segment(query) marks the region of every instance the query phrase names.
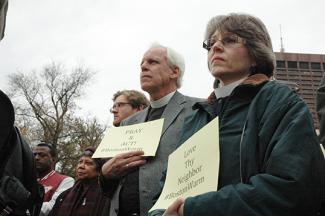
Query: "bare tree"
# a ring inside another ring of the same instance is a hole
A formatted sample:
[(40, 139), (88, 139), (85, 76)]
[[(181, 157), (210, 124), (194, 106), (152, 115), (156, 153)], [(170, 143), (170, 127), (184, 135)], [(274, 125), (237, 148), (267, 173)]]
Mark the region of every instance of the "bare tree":
[(96, 118), (83, 119), (81, 118), (75, 118), (69, 125), (64, 133), (65, 134), (65, 138), (62, 145), (58, 145), (58, 149), (60, 164), (60, 170), (65, 173), (69, 173), (70, 175), (74, 175), (74, 171), (76, 166), (77, 161), (81, 154), (83, 149), (84, 149), (88, 146), (98, 146), (102, 139), (106, 128), (99, 123)]
[[(90, 82), (94, 74), (90, 69), (80, 65), (75, 67), (69, 74), (62, 64), (52, 63), (43, 67), (40, 73), (34, 71), (28, 74), (20, 72), (15, 73), (9, 76), (10, 89), (9, 92), (13, 100), (16, 110), (17, 123), (23, 134), (28, 138), (31, 143), (40, 140), (52, 143), (55, 149), (60, 151), (59, 159), (62, 159), (61, 165), (65, 164), (63, 160), (69, 157), (62, 154), (69, 152), (59, 150), (70, 148), (71, 151), (79, 150), (75, 139), (84, 140), (78, 142), (85, 142), (91, 145), (99, 144), (104, 128), (98, 123), (96, 119), (89, 121), (93, 123), (94, 129), (90, 134), (83, 133), (84, 138), (80, 135), (78, 138), (75, 134), (80, 134), (80, 129), (87, 130), (92, 125), (85, 125), (81, 118), (76, 117), (75, 112), (77, 107), (75, 102), (84, 95), (85, 89)], [(90, 140), (93, 136), (97, 137)]]

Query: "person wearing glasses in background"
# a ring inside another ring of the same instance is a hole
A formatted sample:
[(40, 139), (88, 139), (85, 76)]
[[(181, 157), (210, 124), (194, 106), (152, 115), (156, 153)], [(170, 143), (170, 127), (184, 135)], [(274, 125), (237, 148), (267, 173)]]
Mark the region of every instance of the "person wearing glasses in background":
[(145, 53), (140, 64), (141, 68), (140, 79), (141, 89), (150, 94), (150, 106), (126, 119), (120, 125), (130, 125), (155, 120), (160, 118), (164, 118), (164, 123), (159, 145), (157, 152), (155, 157), (148, 159), (143, 158), (144, 151), (134, 151), (118, 155), (109, 160), (103, 165), (101, 183), (104, 192), (112, 199), (111, 204), (110, 216), (135, 216), (139, 215), (143, 216), (147, 215), (148, 210), (152, 207), (152, 202), (153, 196), (159, 191), (159, 182), (162, 171), (165, 169), (169, 153), (176, 149), (180, 134), (180, 130), (186, 116), (192, 113), (192, 105), (200, 99), (185, 96), (176, 90), (180, 87), (185, 68), (185, 63), (182, 56), (172, 49), (158, 44), (153, 44)]
[(182, 141), (188, 138), (217, 116), (219, 116), (220, 164), (218, 183), (218, 187), (213, 191), (185, 199), (179, 198), (165, 210), (155, 210), (150, 215), (176, 216), (180, 215), (191, 216), (258, 215), (262, 216), (271, 215), (283, 216), (296, 215), (316, 215), (320, 207), (320, 202), (325, 190), (325, 163), (313, 125), (312, 117), (304, 101), (294, 92), (286, 86), (270, 80), (275, 66), (275, 59), (269, 34), (261, 20), (251, 15), (234, 13), (213, 17), (207, 25), (203, 47), (207, 50), (208, 67), (214, 79), (218, 79), (218, 84), (207, 102), (199, 103), (194, 106), (195, 114), (186, 119), (183, 131)]
[(148, 100), (144, 94), (138, 91), (134, 90), (124, 90), (122, 91), (118, 91), (114, 94), (112, 99), (113, 101), (113, 105), (110, 111), (114, 116), (114, 118), (113, 125), (116, 127), (120, 126), (121, 121), (134, 114), (135, 113), (140, 111), (144, 109), (149, 105), (149, 101)]
[(33, 150), (33, 151), (38, 178), (38, 182), (43, 185), (45, 190), (44, 201), (41, 210), (41, 216), (46, 215), (50, 212), (53, 207), (58, 196), (64, 191), (72, 187), (74, 183), (74, 179), (73, 178), (59, 173), (55, 171), (56, 157), (56, 153), (51, 144), (47, 143), (39, 143)]

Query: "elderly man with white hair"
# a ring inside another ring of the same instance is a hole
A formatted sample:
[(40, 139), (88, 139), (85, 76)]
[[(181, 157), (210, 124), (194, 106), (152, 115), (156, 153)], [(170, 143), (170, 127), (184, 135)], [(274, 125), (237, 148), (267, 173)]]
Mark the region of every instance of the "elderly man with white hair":
[(183, 57), (172, 49), (158, 44), (153, 44), (145, 53), (142, 59), (141, 64), (140, 83), (143, 90), (149, 93), (150, 97), (150, 106), (123, 121), (121, 125), (130, 125), (149, 121), (164, 118), (164, 122), (163, 129), (158, 149), (155, 157), (148, 159), (143, 159), (143, 151), (135, 151), (119, 155), (106, 162), (103, 166), (101, 180), (103, 189), (112, 199), (111, 203), (110, 216), (116, 215), (120, 216), (129, 215), (139, 215), (144, 216), (152, 206), (152, 199), (159, 189), (159, 181), (163, 171), (166, 167), (168, 155), (174, 151), (178, 144), (181, 130), (185, 117), (192, 113), (192, 105), (201, 99), (189, 97), (184, 95), (176, 90), (180, 88), (182, 78), (184, 73), (185, 65)]

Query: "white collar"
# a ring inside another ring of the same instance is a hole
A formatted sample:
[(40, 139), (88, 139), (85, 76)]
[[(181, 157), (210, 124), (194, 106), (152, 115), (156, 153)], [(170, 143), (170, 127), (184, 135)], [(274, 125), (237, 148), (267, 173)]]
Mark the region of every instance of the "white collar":
[(247, 78), (242, 78), (244, 79), (241, 79), (237, 81), (231, 83), (225, 86), (220, 87), (215, 89), (214, 92), (216, 96), (217, 99), (222, 98), (229, 96), (236, 87), (246, 79)]
[(161, 98), (155, 101), (150, 101), (150, 104), (152, 108), (159, 108), (164, 106), (168, 104), (171, 98), (172, 98), (176, 91), (174, 91)]

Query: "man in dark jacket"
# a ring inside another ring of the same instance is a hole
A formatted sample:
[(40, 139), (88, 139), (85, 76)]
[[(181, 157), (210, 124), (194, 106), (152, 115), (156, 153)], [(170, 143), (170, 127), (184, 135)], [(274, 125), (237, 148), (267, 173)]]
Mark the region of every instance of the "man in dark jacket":
[(1, 176), (0, 185), (0, 214), (5, 212), (9, 215), (26, 215), (26, 209), (29, 215), (38, 215), (42, 204), (43, 196), (43, 187), (37, 183), (36, 171), (33, 154), (29, 146), (21, 136), (18, 129), (14, 125), (14, 109), (8, 97), (0, 90), (0, 115), (1, 119), (0, 124), (0, 155), (1, 165), (0, 178)]
[[(36, 176), (36, 172), (33, 155), (29, 146), (22, 138), (18, 130), (14, 125), (14, 110), (10, 100), (0, 89), (0, 172), (0, 215), (27, 215), (38, 216), (41, 206), (43, 198), (43, 188), (37, 183)], [(0, 0), (0, 40), (3, 38), (4, 34), (7, 9), (8, 9), (8, 0)]]

